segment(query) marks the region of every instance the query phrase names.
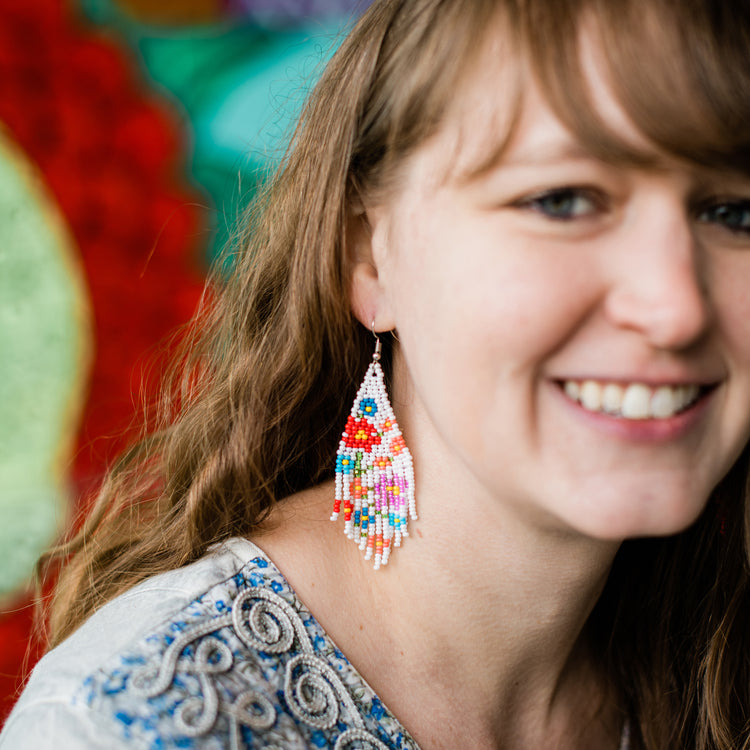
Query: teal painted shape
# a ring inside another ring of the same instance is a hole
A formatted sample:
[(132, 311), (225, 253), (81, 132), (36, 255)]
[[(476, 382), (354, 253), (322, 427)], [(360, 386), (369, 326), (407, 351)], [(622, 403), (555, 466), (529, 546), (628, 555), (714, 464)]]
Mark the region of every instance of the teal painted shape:
[[(195, 139), (192, 168), (195, 179), (209, 191), (217, 208), (216, 248), (223, 247), (243, 207), (252, 197), (268, 170), (279, 162), (308, 91), (339, 40), (339, 30), (324, 32), (320, 27), (275, 33), (252, 27), (242, 27), (217, 36), (205, 33), (166, 38), (142, 37), (138, 46), (151, 76), (178, 98), (190, 118)], [(190, 61), (183, 67), (174, 63), (178, 60)]]
[(84, 396), (91, 343), (91, 324), (84, 281), (76, 260), (76, 252), (58, 209), (22, 153), (0, 129), (0, 595), (8, 595), (29, 580), (36, 560), (55, 538), (70, 512), (66, 477)]
[(280, 159), (304, 101), (323, 67), (340, 42), (351, 19), (336, 17), (316, 22), (308, 20), (301, 25), (276, 29), (264, 26), (221, 24), (176, 28), (152, 27), (136, 23), (121, 12), (108, 0), (81, 0), (81, 5), (90, 19), (105, 26), (116, 28), (139, 54), (146, 72), (157, 88), (174, 98), (188, 121), (194, 140), (191, 166), (193, 178), (210, 194), (215, 207), (215, 240), (210, 254), (214, 257), (225, 245), (243, 208), (252, 197), (267, 173)]

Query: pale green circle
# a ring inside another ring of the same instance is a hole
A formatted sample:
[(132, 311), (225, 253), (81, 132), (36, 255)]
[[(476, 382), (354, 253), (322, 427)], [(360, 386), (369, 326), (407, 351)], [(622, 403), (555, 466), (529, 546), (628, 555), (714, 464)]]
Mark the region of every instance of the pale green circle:
[(60, 212), (36, 170), (6, 132), (0, 129), (0, 595), (10, 594), (29, 580), (37, 557), (53, 542), (68, 518), (70, 497), (66, 480), (85, 391), (91, 345), (91, 324), (86, 288), (73, 241)]

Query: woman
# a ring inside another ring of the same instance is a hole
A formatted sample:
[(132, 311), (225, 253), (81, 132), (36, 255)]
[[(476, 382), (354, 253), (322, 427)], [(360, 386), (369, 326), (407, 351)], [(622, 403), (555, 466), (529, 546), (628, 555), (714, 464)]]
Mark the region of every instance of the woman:
[(55, 556), (72, 555), (61, 577), (51, 615), (51, 653), (41, 662), (6, 727), (0, 747), (55, 747), (750, 748), (750, 667), (746, 485), (750, 415), (750, 11), (726, 0), (474, 0), (382, 0), (370, 8), (333, 58), (310, 100), (284, 163), (240, 240), (233, 278), (200, 318), (162, 427), (116, 465), (84, 530)]

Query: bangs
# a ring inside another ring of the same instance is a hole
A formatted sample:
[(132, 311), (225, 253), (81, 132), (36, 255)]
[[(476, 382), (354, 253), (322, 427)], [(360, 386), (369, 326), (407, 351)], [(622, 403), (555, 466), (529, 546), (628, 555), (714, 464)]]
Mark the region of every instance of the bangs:
[(705, 168), (750, 175), (750, 13), (720, 0), (620, 0), (616, 3), (609, 0), (526, 0), (519, 31), (527, 46), (528, 58), (545, 96), (559, 118), (592, 154), (609, 162), (647, 163), (649, 156), (636, 151), (606, 125), (592, 102), (588, 76), (584, 70), (581, 40), (590, 23), (597, 61), (603, 63), (606, 81), (620, 106), (636, 128), (663, 153)]
[(503, 29), (518, 25), (511, 22), (512, 4), (488, 0), (474, 0), (466, 5), (450, 0), (386, 0), (372, 5), (347, 41), (356, 50), (361, 44), (359, 37), (367, 34), (371, 21), (385, 27), (379, 15), (387, 16), (387, 29), (380, 42), (376, 57), (372, 61), (372, 78), (364, 95), (357, 134), (352, 146), (350, 179), (356, 195), (387, 193), (398, 176), (399, 168), (417, 147), (436, 133), (461, 92), (462, 84), (477, 66), (485, 42), (493, 36), (487, 29)]
[[(482, 150), (465, 171), (457, 164), (455, 174), (471, 179), (500, 162), (520, 122), (525, 90), (533, 80), (556, 115), (590, 154), (608, 162), (655, 166), (666, 155), (704, 169), (750, 175), (750, 10), (740, 10), (727, 0), (474, 0), (468, 5), (449, 0), (388, 0), (373, 4), (349, 40), (355, 57), (362, 33), (381, 15), (388, 19), (371, 64), (372, 77), (364, 93), (349, 172), (351, 194), (362, 197), (388, 191), (410, 153), (438, 132), (450, 112), (464, 113), (463, 124), (466, 129), (486, 128)], [(625, 115), (650, 145), (640, 150), (609, 125), (596, 105), (587, 56), (592, 51), (597, 70)], [(496, 114), (486, 121), (487, 103), (496, 99), (492, 90), (499, 91), (503, 103)], [(466, 98), (472, 79), (479, 80), (479, 101)]]

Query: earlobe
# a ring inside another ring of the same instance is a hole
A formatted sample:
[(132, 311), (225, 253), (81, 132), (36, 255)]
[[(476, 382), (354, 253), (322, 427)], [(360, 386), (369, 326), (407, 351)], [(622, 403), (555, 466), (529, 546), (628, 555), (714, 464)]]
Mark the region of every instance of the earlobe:
[(387, 301), (382, 275), (378, 266), (378, 259), (382, 260), (382, 253), (374, 252), (373, 242), (377, 240), (365, 212), (351, 218), (347, 240), (348, 251), (351, 264), (350, 295), (352, 310), (356, 318), (369, 330), (374, 325), (376, 331), (390, 330), (395, 327)]
[(359, 261), (355, 263), (352, 273), (350, 292), (352, 309), (355, 316), (365, 327), (370, 328), (373, 321), (377, 321), (380, 299), (382, 295), (380, 289), (377, 270), (371, 262)]

